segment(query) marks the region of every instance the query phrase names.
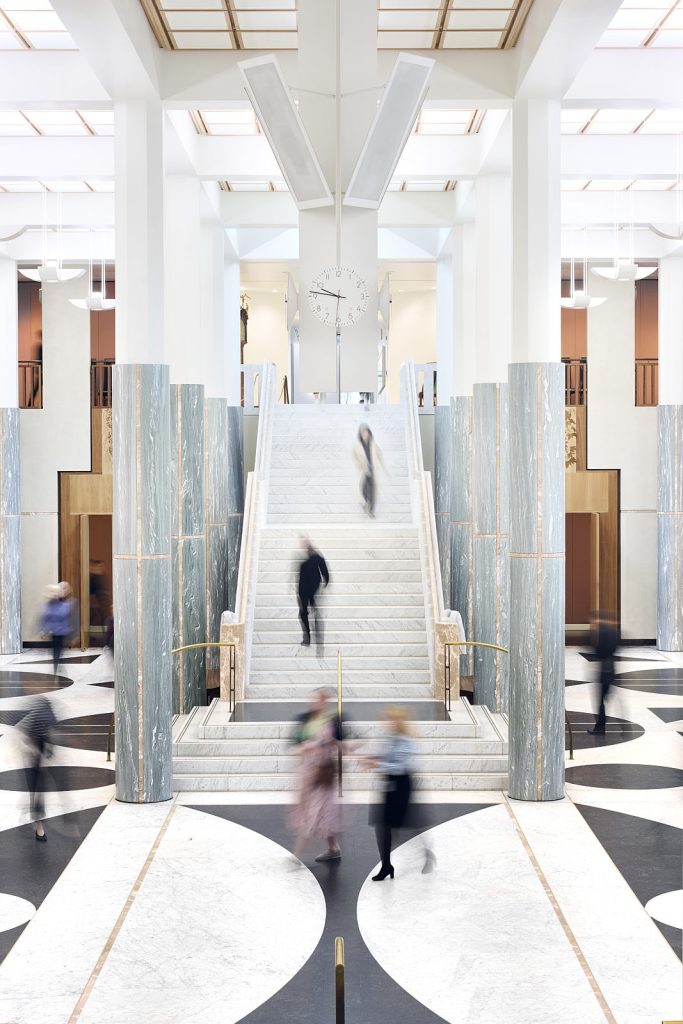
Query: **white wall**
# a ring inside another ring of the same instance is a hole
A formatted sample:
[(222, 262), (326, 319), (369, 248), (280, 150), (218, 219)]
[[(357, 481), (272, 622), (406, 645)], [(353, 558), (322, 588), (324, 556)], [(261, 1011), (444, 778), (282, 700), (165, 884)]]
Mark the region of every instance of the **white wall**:
[(289, 376), (288, 355), (288, 335), (286, 319), (285, 293), (281, 287), (275, 294), (272, 290), (262, 290), (250, 289), (247, 284), (242, 290), (246, 290), (249, 296), (249, 316), (247, 334), (248, 343), (244, 355), (245, 363), (255, 364), (270, 360), (277, 365), (277, 386), (279, 395), (285, 373)]
[(417, 363), (436, 362), (436, 289), (429, 284), (423, 289), (406, 289), (402, 292), (399, 285), (392, 289), (392, 297), (388, 352), (388, 403), (398, 403), (400, 399), (400, 367), (403, 362), (411, 359)]
[(42, 291), (43, 333), (43, 410), (21, 410), (21, 500), (22, 522), (22, 632), (24, 640), (36, 638), (38, 617), (46, 586), (58, 581), (58, 471), (89, 471), (91, 467), (90, 384), (90, 314), (71, 305), (69, 298), (86, 296), (88, 287), (87, 275), (72, 282), (44, 285)]
[(591, 276), (591, 294), (607, 296), (607, 302), (588, 311), (588, 469), (620, 469), (621, 539), (621, 619), (623, 639), (653, 639), (656, 635), (657, 595), (657, 408), (635, 407), (635, 289), (633, 283), (600, 281)]

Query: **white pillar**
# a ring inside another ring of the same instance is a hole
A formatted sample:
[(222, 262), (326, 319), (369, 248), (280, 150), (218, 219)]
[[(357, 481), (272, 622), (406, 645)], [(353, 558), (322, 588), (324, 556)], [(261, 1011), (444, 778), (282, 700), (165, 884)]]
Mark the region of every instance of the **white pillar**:
[(560, 104), (553, 99), (515, 100), (513, 107), (513, 307), (512, 362), (509, 369), (510, 562), (510, 755), (509, 792), (514, 798), (529, 800), (560, 799), (564, 790), (564, 414), (563, 369), (560, 358)]
[(18, 356), (17, 269), (15, 261), (0, 256), (0, 655), (18, 654), (21, 650), (21, 555), (20, 532), (20, 492), (19, 488), (20, 462), (18, 392)]
[(660, 649), (679, 652), (683, 650), (683, 257), (676, 255), (661, 259), (659, 271), (659, 346), (658, 350), (659, 374), (658, 442), (658, 591), (657, 644)]
[(485, 175), (476, 180), (476, 361), (476, 383), (498, 383), (506, 380), (508, 364), (511, 358), (512, 318), (512, 200), (511, 179), (505, 175)]
[(474, 220), (456, 224), (454, 231), (453, 265), (454, 281), (454, 332), (453, 355), (454, 390), (455, 396), (471, 397), (475, 374), (476, 286), (477, 288), (475, 229)]
[(206, 377), (206, 352), (209, 340), (201, 329), (202, 322), (200, 280), (201, 262), (200, 180), (194, 175), (167, 174), (165, 178), (164, 218), (165, 302), (165, 333), (166, 357), (170, 367), (170, 379), (173, 384), (202, 384)]

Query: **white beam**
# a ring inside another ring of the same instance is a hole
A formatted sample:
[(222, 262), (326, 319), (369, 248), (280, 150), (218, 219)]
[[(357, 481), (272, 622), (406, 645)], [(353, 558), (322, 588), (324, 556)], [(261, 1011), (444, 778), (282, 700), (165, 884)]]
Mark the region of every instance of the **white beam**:
[[(226, 104), (248, 100), (237, 64), (245, 59), (245, 51), (192, 51), (158, 51), (161, 94), (167, 109), (225, 108)], [(295, 88), (297, 79), (297, 52), (279, 51), (278, 60), (290, 88)], [(249, 58), (265, 54), (270, 51), (249, 50)]]
[(114, 154), (113, 139), (106, 137), (82, 137), (65, 139), (58, 137), (42, 137), (22, 138), (8, 137), (0, 139), (0, 174), (4, 180), (86, 180), (93, 179), (112, 180), (114, 175)]
[(110, 97), (117, 100), (134, 99), (159, 95), (159, 59), (161, 51), (138, 0), (102, 0), (86, 3), (81, 0), (53, 0), (53, 6)]
[[(56, 232), (48, 234), (47, 247), (47, 259), (56, 261), (61, 255), (65, 264), (86, 266), (91, 255), (98, 260), (102, 258), (110, 262), (115, 258), (114, 245), (114, 230), (102, 230), (95, 233), (85, 228), (65, 230), (60, 243)], [(43, 260), (43, 249), (42, 230), (29, 230), (11, 242), (4, 243), (5, 251), (18, 261), (26, 263), (37, 263)]]
[[(113, 227), (114, 221), (114, 195), (109, 193), (83, 193), (71, 194), (67, 193), (62, 196), (62, 224), (69, 227), (90, 226), (94, 228)], [(28, 225), (41, 226), (43, 221), (43, 202), (41, 194), (0, 193), (0, 225)], [(48, 223), (56, 225), (58, 214), (58, 198), (48, 197)], [(0, 228), (0, 237), (4, 234)]]
[(679, 107), (681, 103), (680, 79), (681, 73), (681, 49), (647, 48), (635, 49), (597, 49), (590, 55), (565, 96), (564, 106), (598, 107), (603, 105), (626, 108), (635, 107)]
[(2, 51), (3, 73), (0, 77), (0, 104), (3, 109), (57, 109), (92, 108), (100, 106), (111, 107), (111, 99), (82, 53), (70, 51)]
[(597, 135), (568, 135), (562, 137), (561, 166), (562, 176), (581, 179), (596, 178), (673, 178), (677, 177), (676, 135), (618, 135), (609, 137)]
[(532, 6), (515, 50), (518, 63), (516, 96), (529, 98), (562, 98), (591, 54), (598, 41), (621, 5), (621, 0), (545, 0)]
[(282, 174), (266, 138), (262, 136), (222, 137), (198, 136), (196, 144), (196, 171), (200, 178), (220, 180), (232, 177), (248, 177), (267, 180), (274, 178), (281, 178)]
[(616, 202), (612, 192), (598, 191), (588, 192), (563, 192), (561, 201), (562, 225), (574, 224), (578, 227), (614, 224), (615, 214), (619, 223), (626, 223), (631, 215), (636, 225), (673, 225), (677, 220), (676, 194), (672, 192), (642, 192), (616, 193)]

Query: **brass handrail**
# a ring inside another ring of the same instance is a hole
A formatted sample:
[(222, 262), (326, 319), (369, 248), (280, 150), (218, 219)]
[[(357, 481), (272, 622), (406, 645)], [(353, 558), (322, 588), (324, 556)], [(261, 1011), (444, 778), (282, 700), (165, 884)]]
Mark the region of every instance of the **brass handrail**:
[(224, 647), (231, 648), (229, 666), (229, 709), (231, 714), (234, 712), (236, 703), (235, 686), (236, 688), (236, 645), (234, 641), (229, 641), (223, 642), (220, 641), (216, 642), (208, 642), (185, 645), (171, 650), (171, 654), (178, 654), (184, 651), (195, 649), (213, 647)]
[(568, 715), (567, 709), (565, 707), (565, 724), (567, 729), (569, 733), (570, 755), (570, 760), (574, 760), (574, 753), (573, 734), (572, 725)]
[(345, 956), (344, 941), (342, 937), (336, 937), (335, 943), (335, 1024), (345, 1024)]
[(449, 713), (451, 710), (451, 673), (450, 648), (458, 646), (474, 646), (497, 650), (505, 654), (509, 654), (508, 650), (498, 645), (481, 642), (469, 641), (448, 641), (444, 643), (444, 698), (445, 708)]
[[(342, 712), (343, 708), (342, 687), (342, 658), (341, 651), (337, 651), (337, 707), (338, 725), (340, 732), (342, 728)], [(338, 793), (341, 797), (343, 789), (343, 783), (342, 779), (343, 773), (343, 749), (342, 742), (338, 742)]]
[[(175, 655), (187, 650), (211, 647), (226, 647), (231, 648), (229, 667), (229, 706), (231, 714), (234, 712), (236, 703), (235, 696), (236, 668), (235, 642), (209, 642), (185, 645), (171, 650), (171, 654)], [(115, 714), (112, 714), (108, 732), (107, 751), (107, 762), (111, 761), (111, 742), (112, 734), (115, 722)]]

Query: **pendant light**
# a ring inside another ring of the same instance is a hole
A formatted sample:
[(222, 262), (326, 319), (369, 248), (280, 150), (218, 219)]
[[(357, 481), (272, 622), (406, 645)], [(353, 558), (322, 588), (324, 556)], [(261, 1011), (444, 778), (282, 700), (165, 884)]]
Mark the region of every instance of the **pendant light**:
[(646, 278), (655, 272), (657, 266), (649, 267), (642, 267), (635, 263), (634, 252), (633, 191), (629, 188), (629, 220), (628, 224), (629, 256), (625, 259), (619, 257), (619, 226), (617, 220), (617, 193), (614, 191), (614, 258), (612, 267), (592, 267), (592, 273), (602, 278), (614, 281), (628, 281), (632, 282)]
[(600, 305), (606, 301), (606, 297), (590, 297), (587, 290), (587, 227), (584, 227), (584, 255), (583, 260), (582, 289), (575, 289), (575, 258), (572, 251), (570, 262), (570, 296), (561, 298), (560, 303), (563, 308), (572, 309), (587, 309)]
[(675, 187), (676, 201), (676, 219), (674, 232), (672, 232), (669, 225), (663, 226), (650, 224), (650, 229), (659, 236), (668, 240), (679, 241), (683, 241), (683, 132), (677, 133), (677, 170)]
[(105, 260), (104, 255), (101, 259), (100, 264), (100, 292), (94, 291), (92, 248), (92, 230), (91, 228), (90, 239), (89, 280), (89, 293), (87, 298), (81, 299), (72, 298), (69, 300), (75, 307), (94, 312), (98, 312), (107, 311), (115, 308), (116, 303), (116, 299), (108, 299), (106, 296), (106, 273)]
[(40, 283), (60, 283), (76, 279), (82, 276), (85, 272), (84, 268), (70, 269), (64, 269), (62, 256), (63, 248), (62, 203), (62, 192), (59, 193), (58, 206), (59, 219), (58, 240), (58, 260), (48, 262), (47, 255), (47, 236), (48, 232), (47, 217), (47, 188), (43, 184), (42, 189), (43, 222), (42, 227), (42, 245), (43, 257), (41, 266), (34, 269), (21, 269), (20, 272), (24, 278)]

